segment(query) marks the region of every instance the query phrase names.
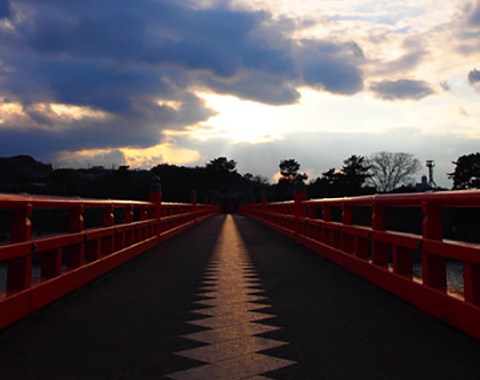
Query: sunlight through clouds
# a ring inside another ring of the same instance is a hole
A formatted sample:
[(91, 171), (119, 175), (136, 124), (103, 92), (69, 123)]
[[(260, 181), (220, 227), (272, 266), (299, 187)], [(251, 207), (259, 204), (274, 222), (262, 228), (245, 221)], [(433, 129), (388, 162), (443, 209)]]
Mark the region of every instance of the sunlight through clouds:
[(88, 167), (98, 165), (108, 167), (118, 167), (122, 165), (128, 165), (133, 169), (137, 168), (148, 169), (162, 163), (167, 163), (173, 165), (184, 165), (193, 163), (201, 159), (200, 155), (197, 151), (179, 147), (172, 143), (166, 142), (146, 149), (125, 148), (111, 149), (96, 149), (71, 152), (62, 152), (57, 156), (57, 160), (69, 166), (77, 168)]
[(282, 117), (287, 107), (280, 108), (273, 106), (269, 106), (254, 102), (242, 100), (231, 96), (225, 96), (203, 93), (198, 95), (206, 101), (207, 106), (218, 112), (219, 114), (200, 124), (210, 127), (220, 135), (236, 143), (249, 143), (253, 144), (274, 141), (280, 139), (283, 133), (291, 128)]
[(191, 164), (197, 162), (201, 157), (198, 151), (179, 147), (167, 142), (145, 149), (123, 148), (119, 150), (125, 155), (126, 163), (134, 168), (150, 168), (162, 163), (167, 163), (173, 165), (182, 165)]
[(17, 122), (22, 120), (26, 122), (39, 127), (51, 122), (58, 123), (71, 123), (85, 119), (91, 119), (100, 120), (108, 117), (107, 113), (87, 107), (66, 104), (52, 103), (34, 103), (25, 107), (20, 103), (5, 101), (0, 106), (0, 124), (11, 122)]

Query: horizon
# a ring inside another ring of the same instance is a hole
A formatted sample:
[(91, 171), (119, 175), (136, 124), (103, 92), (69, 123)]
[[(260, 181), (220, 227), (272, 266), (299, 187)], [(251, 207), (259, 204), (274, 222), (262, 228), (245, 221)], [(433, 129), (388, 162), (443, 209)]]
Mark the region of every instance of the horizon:
[[(53, 171), (58, 170), (87, 170), (99, 168), (108, 171), (116, 171), (123, 167), (132, 171), (150, 171), (154, 169), (158, 166), (164, 165), (188, 168), (191, 169), (198, 169), (207, 167), (207, 165), (216, 159), (220, 158), (224, 158), (230, 161), (230, 157), (215, 157), (206, 162), (202, 165), (182, 165), (172, 164), (165, 162), (149, 167), (136, 167), (132, 168), (128, 165), (119, 165), (113, 164), (110, 166), (96, 165), (78, 166), (80, 167), (64, 166), (64, 167), (47, 162), (44, 162), (28, 155), (16, 155), (18, 156), (2, 157), (0, 155), (0, 159), (10, 159), (18, 157), (28, 157), (41, 164), (51, 166)], [(235, 167), (233, 171), (243, 177), (247, 175), (258, 176), (259, 179), (267, 181), (268, 186), (277, 185), (283, 176), (279, 173), (272, 178), (269, 178), (258, 173), (246, 172), (241, 173), (238, 169), (238, 162), (234, 159), (235, 163)], [(407, 175), (407, 182), (401, 180), (397, 189), (403, 186), (409, 187), (414, 187), (423, 183), (423, 178), (420, 178), (420, 182), (415, 180), (415, 175)], [(307, 178), (304, 180), (307, 185), (313, 184), (318, 179), (323, 178), (323, 173), (318, 177), (311, 177), (305, 172), (301, 170), (301, 164), (297, 174), (307, 174)], [(440, 186), (437, 185), (436, 190), (451, 190), (451, 189)], [(363, 187), (367, 188), (372, 185), (366, 181)], [(423, 175), (428, 182), (429, 175)], [(341, 172), (341, 169), (337, 169), (336, 172)], [(412, 181), (408, 181), (409, 177)]]

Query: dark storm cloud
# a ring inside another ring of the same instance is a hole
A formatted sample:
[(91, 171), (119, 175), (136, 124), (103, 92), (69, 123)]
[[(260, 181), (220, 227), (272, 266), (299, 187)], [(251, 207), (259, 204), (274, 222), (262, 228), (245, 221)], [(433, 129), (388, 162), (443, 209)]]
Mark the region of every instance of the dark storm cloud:
[(339, 44), (323, 41), (304, 41), (299, 49), (297, 49), (304, 84), (316, 88), (321, 88), (326, 91), (337, 94), (350, 95), (357, 93), (363, 89), (363, 78), (358, 66), (363, 60), (363, 53), (358, 45), (354, 43)]
[[(299, 100), (298, 87), (307, 86), (336, 94), (351, 95), (363, 90), (362, 64), (364, 59), (362, 48), (354, 42), (342, 43), (327, 41), (295, 41), (287, 37), (286, 29), (295, 27), (285, 19), (275, 21), (269, 13), (233, 10), (226, 0), (213, 8), (201, 9), (182, 3), (165, 0), (143, 0), (133, 3), (129, 0), (10, 0), (0, 0), (0, 17), (11, 17), (13, 28), (0, 30), (2, 44), (0, 72), (0, 95), (22, 104), (30, 120), (23, 125), (1, 125), (2, 154), (18, 147), (17, 152), (27, 152), (30, 145), (25, 137), (26, 130), (42, 151), (73, 150), (130, 146), (153, 146), (161, 141), (162, 131), (168, 128), (181, 128), (206, 120), (214, 114), (190, 89), (200, 86), (222, 94), (228, 94), (268, 104), (291, 104)], [(58, 119), (31, 106), (38, 102), (78, 105), (106, 112), (110, 115), (107, 121), (86, 119), (61, 126)], [(174, 101), (181, 106), (170, 108), (168, 101)]]
[[(38, 54), (62, 60), (107, 60), (117, 64), (153, 65), (159, 70), (172, 66), (183, 69), (194, 83), (197, 78), (195, 72), (202, 76), (209, 75), (212, 83), (222, 80), (230, 80), (224, 90), (240, 96), (246, 92), (242, 89), (253, 84), (249, 78), (260, 75), (276, 76), (276, 81), (269, 79), (259, 82), (261, 92), (268, 82), (275, 86), (271, 101), (265, 96), (256, 97), (267, 103), (279, 104), (278, 83), (290, 83), (282, 90), (287, 94), (292, 93), (292, 86), (309, 85), (322, 88), (333, 93), (350, 94), (362, 89), (362, 77), (358, 63), (364, 57), (361, 48), (356, 43), (340, 44), (328, 42), (302, 41), (301, 46), (283, 36), (284, 22), (274, 23), (269, 13), (261, 12), (234, 11), (225, 6), (213, 9), (194, 9), (163, 1), (146, 0), (136, 3), (134, 8), (126, 0), (97, 2), (89, 1), (79, 2), (46, 0), (40, 6), (36, 1), (18, 0), (18, 4), (26, 4), (36, 10), (34, 20), (17, 27), (26, 44)], [(295, 100), (293, 96), (287, 95), (284, 101)]]
[(300, 94), (292, 83), (285, 79), (282, 79), (277, 76), (262, 72), (250, 72), (241, 74), (238, 79), (234, 79), (230, 81), (224, 81), (213, 78), (204, 75), (201, 79), (203, 83), (216, 92), (222, 94), (232, 94), (242, 98), (274, 105), (291, 104), (299, 100)]
[(225, 9), (197, 10), (148, 1), (144, 1), (136, 5), (135, 9), (129, 9), (123, 1), (113, 6), (110, 13), (71, 19), (67, 22), (62, 18), (54, 18), (49, 14), (39, 16), (30, 29), (26, 30), (26, 38), (31, 47), (43, 54), (68, 54), (76, 57), (95, 58), (101, 57), (115, 60), (154, 64), (171, 64), (190, 70), (207, 70), (220, 77), (231, 77), (242, 67), (257, 69), (262, 68), (282, 74), (292, 66), (290, 61), (283, 50), (270, 48), (258, 29), (269, 15), (259, 12), (235, 12)]
[(90, 17), (73, 21), (67, 21), (55, 18), (50, 15), (41, 16), (35, 20), (31, 29), (25, 31), (26, 42), (39, 53), (48, 54), (56, 54), (67, 53), (74, 56), (83, 57), (107, 57), (117, 60), (130, 60), (138, 58), (142, 51), (143, 38), (145, 37), (144, 25), (140, 17), (123, 12), (101, 17)]
[(372, 90), (376, 96), (382, 99), (391, 101), (396, 100), (419, 100), (435, 93), (430, 84), (424, 81), (414, 80), (405, 80), (389, 81), (388, 80), (374, 83), (370, 86), (370, 90)]

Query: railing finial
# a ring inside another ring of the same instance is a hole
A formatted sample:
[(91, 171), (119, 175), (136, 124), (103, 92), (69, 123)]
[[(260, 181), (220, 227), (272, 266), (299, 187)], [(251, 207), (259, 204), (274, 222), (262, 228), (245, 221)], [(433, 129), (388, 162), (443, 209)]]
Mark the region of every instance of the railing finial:
[(150, 194), (161, 194), (162, 190), (161, 184), (161, 180), (159, 176), (155, 175), (151, 177)]

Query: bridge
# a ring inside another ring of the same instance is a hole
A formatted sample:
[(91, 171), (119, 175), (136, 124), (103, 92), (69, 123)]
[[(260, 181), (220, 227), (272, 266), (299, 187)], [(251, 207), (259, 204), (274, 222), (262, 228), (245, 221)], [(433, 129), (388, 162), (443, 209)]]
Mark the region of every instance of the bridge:
[[(439, 379), (478, 379), (480, 371), (479, 246), (446, 238), (440, 212), (450, 208), (471, 208), (480, 205), (480, 191), (390, 195), (335, 199), (307, 200), (303, 192), (296, 193), (294, 202), (244, 204), (237, 214), (224, 214), (214, 205), (192, 203), (184, 204), (162, 202), (160, 192), (153, 190), (149, 202), (44, 197), (0, 194), (0, 209), (9, 211), (11, 231), (5, 242), (0, 244), (0, 258), (5, 276), (0, 302), (0, 379), (346, 379), (357, 378), (380, 379), (434, 378)], [(399, 210), (420, 225), (410, 231), (394, 229)], [(450, 278), (451, 267), (461, 266), (454, 282)], [(64, 231), (54, 231), (57, 225), (68, 224)], [(44, 226), (46, 218), (56, 226)]]

